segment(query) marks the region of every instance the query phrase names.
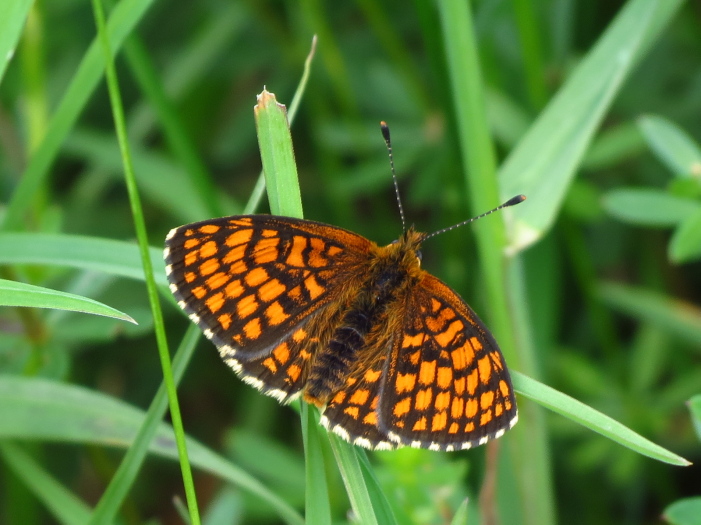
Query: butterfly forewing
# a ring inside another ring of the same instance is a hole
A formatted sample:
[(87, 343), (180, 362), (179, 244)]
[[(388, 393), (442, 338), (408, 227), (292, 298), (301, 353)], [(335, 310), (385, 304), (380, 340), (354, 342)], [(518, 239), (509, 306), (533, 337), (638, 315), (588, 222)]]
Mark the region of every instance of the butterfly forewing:
[(338, 315), (338, 305), (345, 301), (342, 283), (357, 277), (372, 243), (362, 237), (342, 229), (314, 222), (274, 216), (255, 215), (221, 218), (188, 225), (172, 230), (166, 240), (165, 258), (170, 287), (180, 306), (215, 344), (228, 364), (255, 386), (281, 399), (296, 394), (304, 383), (307, 364), (331, 318)]

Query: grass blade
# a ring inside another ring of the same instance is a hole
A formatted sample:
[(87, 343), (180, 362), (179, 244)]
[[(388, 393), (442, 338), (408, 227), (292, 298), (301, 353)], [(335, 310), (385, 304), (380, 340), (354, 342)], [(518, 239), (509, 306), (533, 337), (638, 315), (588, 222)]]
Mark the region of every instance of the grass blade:
[[(144, 273), (139, 254), (139, 247), (131, 242), (92, 237), (62, 234), (22, 233), (0, 233), (0, 246), (12, 247), (0, 251), (0, 264), (34, 264), (48, 266), (60, 266), (100, 272), (112, 275), (138, 280), (144, 280)], [(159, 286), (167, 287), (167, 280), (165, 276), (165, 266), (162, 255), (162, 249), (150, 247), (149, 251), (153, 267), (154, 278)]]
[(512, 370), (512, 377), (515, 389), (524, 395), (555, 412), (560, 414), (597, 432), (641, 454), (672, 465), (687, 466), (692, 464), (685, 459), (649, 441), (613, 419), (574, 399), (518, 372)]
[(538, 240), (552, 225), (578, 167), (600, 123), (623, 83), (654, 39), (682, 5), (682, 0), (632, 0), (626, 4), (609, 28), (577, 68), (510, 155), (500, 170), (499, 176), (502, 200), (520, 193), (526, 194), (533, 205), (515, 207), (512, 211), (513, 227), (510, 240), (510, 250), (520, 250)]
[(33, 494), (46, 507), (56, 520), (67, 525), (78, 525), (86, 523), (90, 516), (89, 507), (52, 477), (48, 472), (18, 446), (13, 443), (5, 441), (0, 444), (0, 453), (5, 463)]
[(136, 324), (136, 321), (126, 314), (92, 299), (68, 293), (19, 282), (0, 279), (0, 306), (43, 308), (72, 311), (115, 318)]
[(200, 525), (198, 505), (188, 455), (182, 419), (173, 376), (171, 360), (166, 337), (164, 323), (148, 247), (148, 235), (133, 167), (119, 85), (115, 66), (105, 22), (101, 0), (92, 0), (92, 7), (98, 34), (105, 62), (105, 74), (116, 133), (119, 143), (124, 166), (125, 184), (128, 193), (131, 210), (144, 272), (148, 297), (154, 322), (156, 344), (168, 395), (171, 419), (174, 429), (190, 520), (193, 525)]
[(32, 0), (7, 0), (0, 3), (0, 83), (1, 83), (8, 65), (14, 56), (16, 48), (30, 10), (33, 4)]
[(697, 143), (677, 126), (668, 120), (658, 116), (649, 115), (642, 117), (638, 120), (638, 125), (650, 148), (654, 151), (656, 155), (674, 175), (681, 177), (701, 176), (701, 149)]
[[(123, 448), (127, 448), (134, 443), (135, 437), (144, 424), (144, 412), (122, 401), (88, 389), (43, 379), (0, 375), (0, 438), (81, 443)], [(225, 480), (263, 499), (289, 524), (302, 525), (303, 521), (297, 512), (256, 479), (229, 461), (189, 437), (187, 442), (192, 464)], [(159, 421), (157, 431), (148, 448), (150, 453), (177, 461), (178, 455), (172, 427)]]

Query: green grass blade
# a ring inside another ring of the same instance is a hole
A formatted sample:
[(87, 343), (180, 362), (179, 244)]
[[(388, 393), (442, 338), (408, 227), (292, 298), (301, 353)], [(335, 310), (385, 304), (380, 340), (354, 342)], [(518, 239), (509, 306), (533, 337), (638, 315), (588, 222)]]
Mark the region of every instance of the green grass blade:
[(32, 493), (49, 511), (58, 522), (68, 525), (80, 525), (86, 523), (90, 515), (89, 507), (51, 476), (47, 471), (16, 444), (9, 442), (1, 442), (0, 447), (0, 454), (5, 464), (25, 485)]
[(681, 177), (701, 176), (701, 148), (689, 135), (669, 120), (658, 116), (649, 115), (642, 117), (638, 120), (638, 125), (648, 145), (660, 160), (675, 175)]
[(687, 466), (692, 464), (685, 459), (653, 443), (611, 418), (574, 399), (516, 371), (512, 371), (512, 377), (515, 389), (525, 396), (554, 411), (616, 442), (641, 454), (672, 465)]
[[(0, 439), (15, 439), (80, 443), (122, 448), (127, 448), (134, 443), (135, 437), (144, 424), (145, 412), (119, 400), (89, 389), (43, 379), (0, 375)], [(288, 524), (300, 525), (304, 522), (297, 512), (260, 482), (238, 467), (193, 439), (187, 439), (192, 464), (238, 486), (262, 499), (274, 509)], [(177, 461), (178, 454), (172, 426), (159, 422), (155, 437), (150, 441), (149, 453)]]
[(363, 475), (363, 479), (372, 503), (374, 513), (377, 519), (378, 523), (389, 525), (397, 523), (397, 520), (393, 510), (383, 491), (370, 463), (366, 451), (355, 446), (353, 449), (360, 465)]
[[(0, 250), (0, 264), (30, 264), (67, 267), (102, 272), (112, 275), (138, 280), (144, 280), (144, 273), (139, 254), (139, 247), (131, 242), (92, 237), (62, 234), (18, 233), (0, 233), (0, 245), (7, 248)], [(167, 287), (162, 249), (150, 248), (149, 251), (153, 267), (154, 277), (159, 286)]]
[(669, 257), (672, 262), (679, 264), (693, 261), (701, 258), (701, 208), (694, 213), (694, 214), (683, 221), (675, 232), (669, 245)]
[(318, 420), (314, 413), (316, 410), (306, 403), (300, 402), (300, 408), (305, 458), (305, 520), (308, 525), (324, 525), (332, 521), (326, 472)]
[(613, 283), (603, 283), (599, 286), (598, 294), (604, 302), (618, 311), (661, 328), (676, 336), (685, 340), (696, 346), (701, 345), (701, 308), (687, 302), (674, 299), (659, 293), (640, 288)]
[(697, 213), (701, 208), (701, 203), (692, 199), (678, 197), (661, 190), (650, 188), (621, 188), (607, 192), (602, 201), (602, 206), (610, 215), (620, 220), (636, 225), (656, 227), (666, 227), (675, 226)]
[(655, 38), (683, 4), (683, 0), (632, 0), (626, 4), (608, 29), (582, 61), (502, 166), (499, 173), (502, 200), (520, 193), (526, 194), (532, 205), (517, 206), (511, 211), (513, 222), (510, 244), (512, 250), (522, 249), (539, 239), (552, 225), (578, 167), (595, 132), (623, 83)]
[(454, 515), (451, 521), (451, 525), (469, 525), (468, 518), (468, 502), (466, 498), (460, 505), (458, 509)]
[(0, 3), (0, 85), (8, 66), (13, 57), (28, 15), (33, 3), (32, 0), (6, 0)]
[[(103, 73), (105, 60), (97, 38), (90, 46), (82, 60), (78, 70), (73, 76), (69, 85), (50, 122), (44, 139), (32, 156), (26, 169), (8, 205), (5, 215), (0, 223), (0, 230), (15, 230), (22, 229), (23, 216), (30, 204), (33, 197), (43, 184), (64, 140), (87, 103)], [(107, 27), (111, 48), (117, 51), (125, 38), (142, 18), (154, 0), (123, 0), (112, 11)]]
[[(317, 37), (314, 35), (309, 53), (305, 61), (302, 76), (296, 90), (289, 108), (288, 116), (288, 124), (291, 126), (298, 110), (310, 75), (312, 62), (316, 52)], [(265, 174), (262, 170), (260, 175), (244, 209), (244, 214), (250, 214), (255, 212), (261, 200), (266, 188)]]
[(198, 505), (189, 461), (184, 429), (172, 371), (171, 359), (165, 332), (162, 313), (150, 258), (148, 243), (148, 235), (133, 167), (118, 79), (105, 22), (101, 0), (93, 0), (92, 4), (94, 17), (105, 62), (105, 74), (116, 133), (119, 143), (124, 165), (125, 184), (127, 191), (144, 271), (147, 293), (153, 317), (158, 354), (168, 395), (171, 419), (174, 430), (190, 521), (194, 525), (200, 525)]
[[(485, 101), (482, 83), (482, 73), (469, 3), (454, 0), (438, 3), (449, 72), (459, 134), (463, 169), (469, 191), (468, 195), (474, 215), (497, 205), (500, 191), (496, 173), (496, 158), (484, 109)], [(506, 280), (504, 276), (510, 276), (505, 255), (505, 218), (510, 210), (505, 210), (497, 216), (478, 221), (474, 226), (477, 241), (484, 293), (487, 298), (487, 322), (498, 341), (509, 365), (535, 375), (529, 350), (532, 346), (527, 337), (516, 339), (516, 319), (526, 316), (527, 301), (512, 298), (521, 285), (513, 279)], [(528, 417), (514, 433), (512, 439), (513, 447), (508, 449), (516, 466), (514, 476), (520, 480), (519, 489), (520, 500), (515, 502), (524, 516), (524, 523), (543, 525), (554, 523), (555, 506), (548, 450), (544, 447), (530, 447), (533, 437), (546, 435), (542, 418)], [(533, 205), (529, 200), (515, 208)], [(538, 406), (531, 406), (531, 413), (538, 411)]]
[(114, 318), (133, 323), (137, 322), (126, 314), (92, 299), (77, 295), (19, 282), (0, 279), (0, 306), (43, 308), (72, 311)]
[(666, 507), (663, 513), (664, 520), (671, 525), (701, 525), (701, 497), (690, 497), (681, 499)]
[(377, 525), (379, 522), (376, 516), (370, 495), (367, 487), (365, 481), (359, 460), (353, 446), (344, 441), (340, 437), (330, 433), (329, 435), (331, 446), (350, 500), (351, 506), (358, 518), (359, 522), (365, 525)]
[(264, 91), (258, 97), (258, 103), (255, 108), (256, 126), (261, 153), (261, 158), (266, 179), (266, 186), (272, 214), (303, 218), (303, 212), (296, 167), (286, 111), (283, 105), (277, 103), (274, 94)]

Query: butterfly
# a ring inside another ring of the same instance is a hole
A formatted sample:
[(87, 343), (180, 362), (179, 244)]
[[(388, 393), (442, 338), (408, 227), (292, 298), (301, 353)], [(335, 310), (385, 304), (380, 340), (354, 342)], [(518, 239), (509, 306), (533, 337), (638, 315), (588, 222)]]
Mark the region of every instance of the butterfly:
[[(429, 235), (407, 228), (397, 240), (383, 247), (351, 231), (314, 221), (271, 215), (243, 215), (208, 220), (175, 228), (167, 235), (164, 255), (170, 288), (181, 308), (217, 347), (221, 357), (244, 381), (284, 404), (300, 396), (322, 410), (321, 424), (351, 443), (370, 449), (391, 449), (404, 446), (450, 451), (470, 448), (502, 435), (517, 422), (517, 408), (513, 388), (501, 351), (487, 328), (455, 291), (421, 268), (420, 243), (443, 230)], [(523, 202), (525, 196), (517, 196), (479, 218), (503, 207)], [(391, 155), (388, 129), (383, 122), (383, 132)]]

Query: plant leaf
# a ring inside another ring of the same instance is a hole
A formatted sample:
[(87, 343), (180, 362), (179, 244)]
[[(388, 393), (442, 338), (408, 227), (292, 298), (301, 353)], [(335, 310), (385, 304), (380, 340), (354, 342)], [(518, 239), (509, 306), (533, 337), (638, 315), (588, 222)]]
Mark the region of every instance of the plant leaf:
[(603, 435), (616, 442), (641, 454), (666, 463), (681, 466), (687, 466), (692, 464), (685, 459), (651, 442), (620, 423), (573, 398), (516, 371), (511, 371), (514, 387), (517, 391), (545, 407)]
[[(144, 412), (116, 399), (85, 388), (43, 379), (0, 375), (0, 438), (97, 444), (105, 446), (124, 448), (130, 447), (143, 422)], [(261, 498), (273, 507), (280, 517), (290, 524), (303, 525), (303, 521), (297, 512), (260, 482), (238, 467), (193, 439), (187, 438), (189, 456), (193, 465), (218, 476)], [(178, 457), (173, 431), (169, 424), (161, 423), (155, 437), (150, 443), (151, 453), (177, 461)]]
[(669, 256), (672, 261), (676, 263), (683, 263), (690, 262), (701, 257), (701, 206), (694, 214), (688, 217), (679, 225), (672, 238), (669, 245)]
[[(0, 264), (34, 264), (54, 266), (62, 266), (102, 272), (109, 274), (144, 281), (143, 267), (140, 258), (138, 247), (135, 243), (94, 237), (62, 234), (27, 233), (0, 233), (0, 246), (8, 248), (0, 250)], [(149, 248), (154, 271), (154, 277), (158, 285), (167, 286), (162, 249)]]
[(0, 280), (0, 306), (46, 308), (73, 311), (116, 318), (136, 324), (136, 321), (126, 314), (92, 299), (68, 293), (14, 281)]
[(509, 156), (499, 172), (502, 201), (522, 192), (530, 201), (507, 211), (512, 223), (510, 243), (510, 251), (517, 251), (535, 242), (551, 227), (567, 193), (570, 184), (595, 132), (623, 83), (652, 42), (684, 2), (680, 0), (634, 0), (627, 2), (605, 33), (570, 76), (565, 84)]
[(666, 521), (674, 525), (701, 525), (701, 497), (692, 497), (679, 500), (668, 506), (664, 511), (663, 516)]
[(676, 226), (693, 215), (701, 209), (701, 203), (690, 199), (685, 199), (671, 195), (661, 190), (644, 188), (621, 188), (607, 192), (602, 201), (602, 206), (612, 216), (630, 224), (658, 227)]
[(662, 163), (676, 176), (680, 177), (701, 176), (701, 148), (680, 128), (675, 124), (664, 118), (652, 115), (648, 115), (638, 119), (638, 125), (650, 148)]
[(31, 0), (4, 0), (0, 5), (0, 83), (1, 83), (7, 67), (14, 56), (17, 45), (31, 7), (35, 3)]

